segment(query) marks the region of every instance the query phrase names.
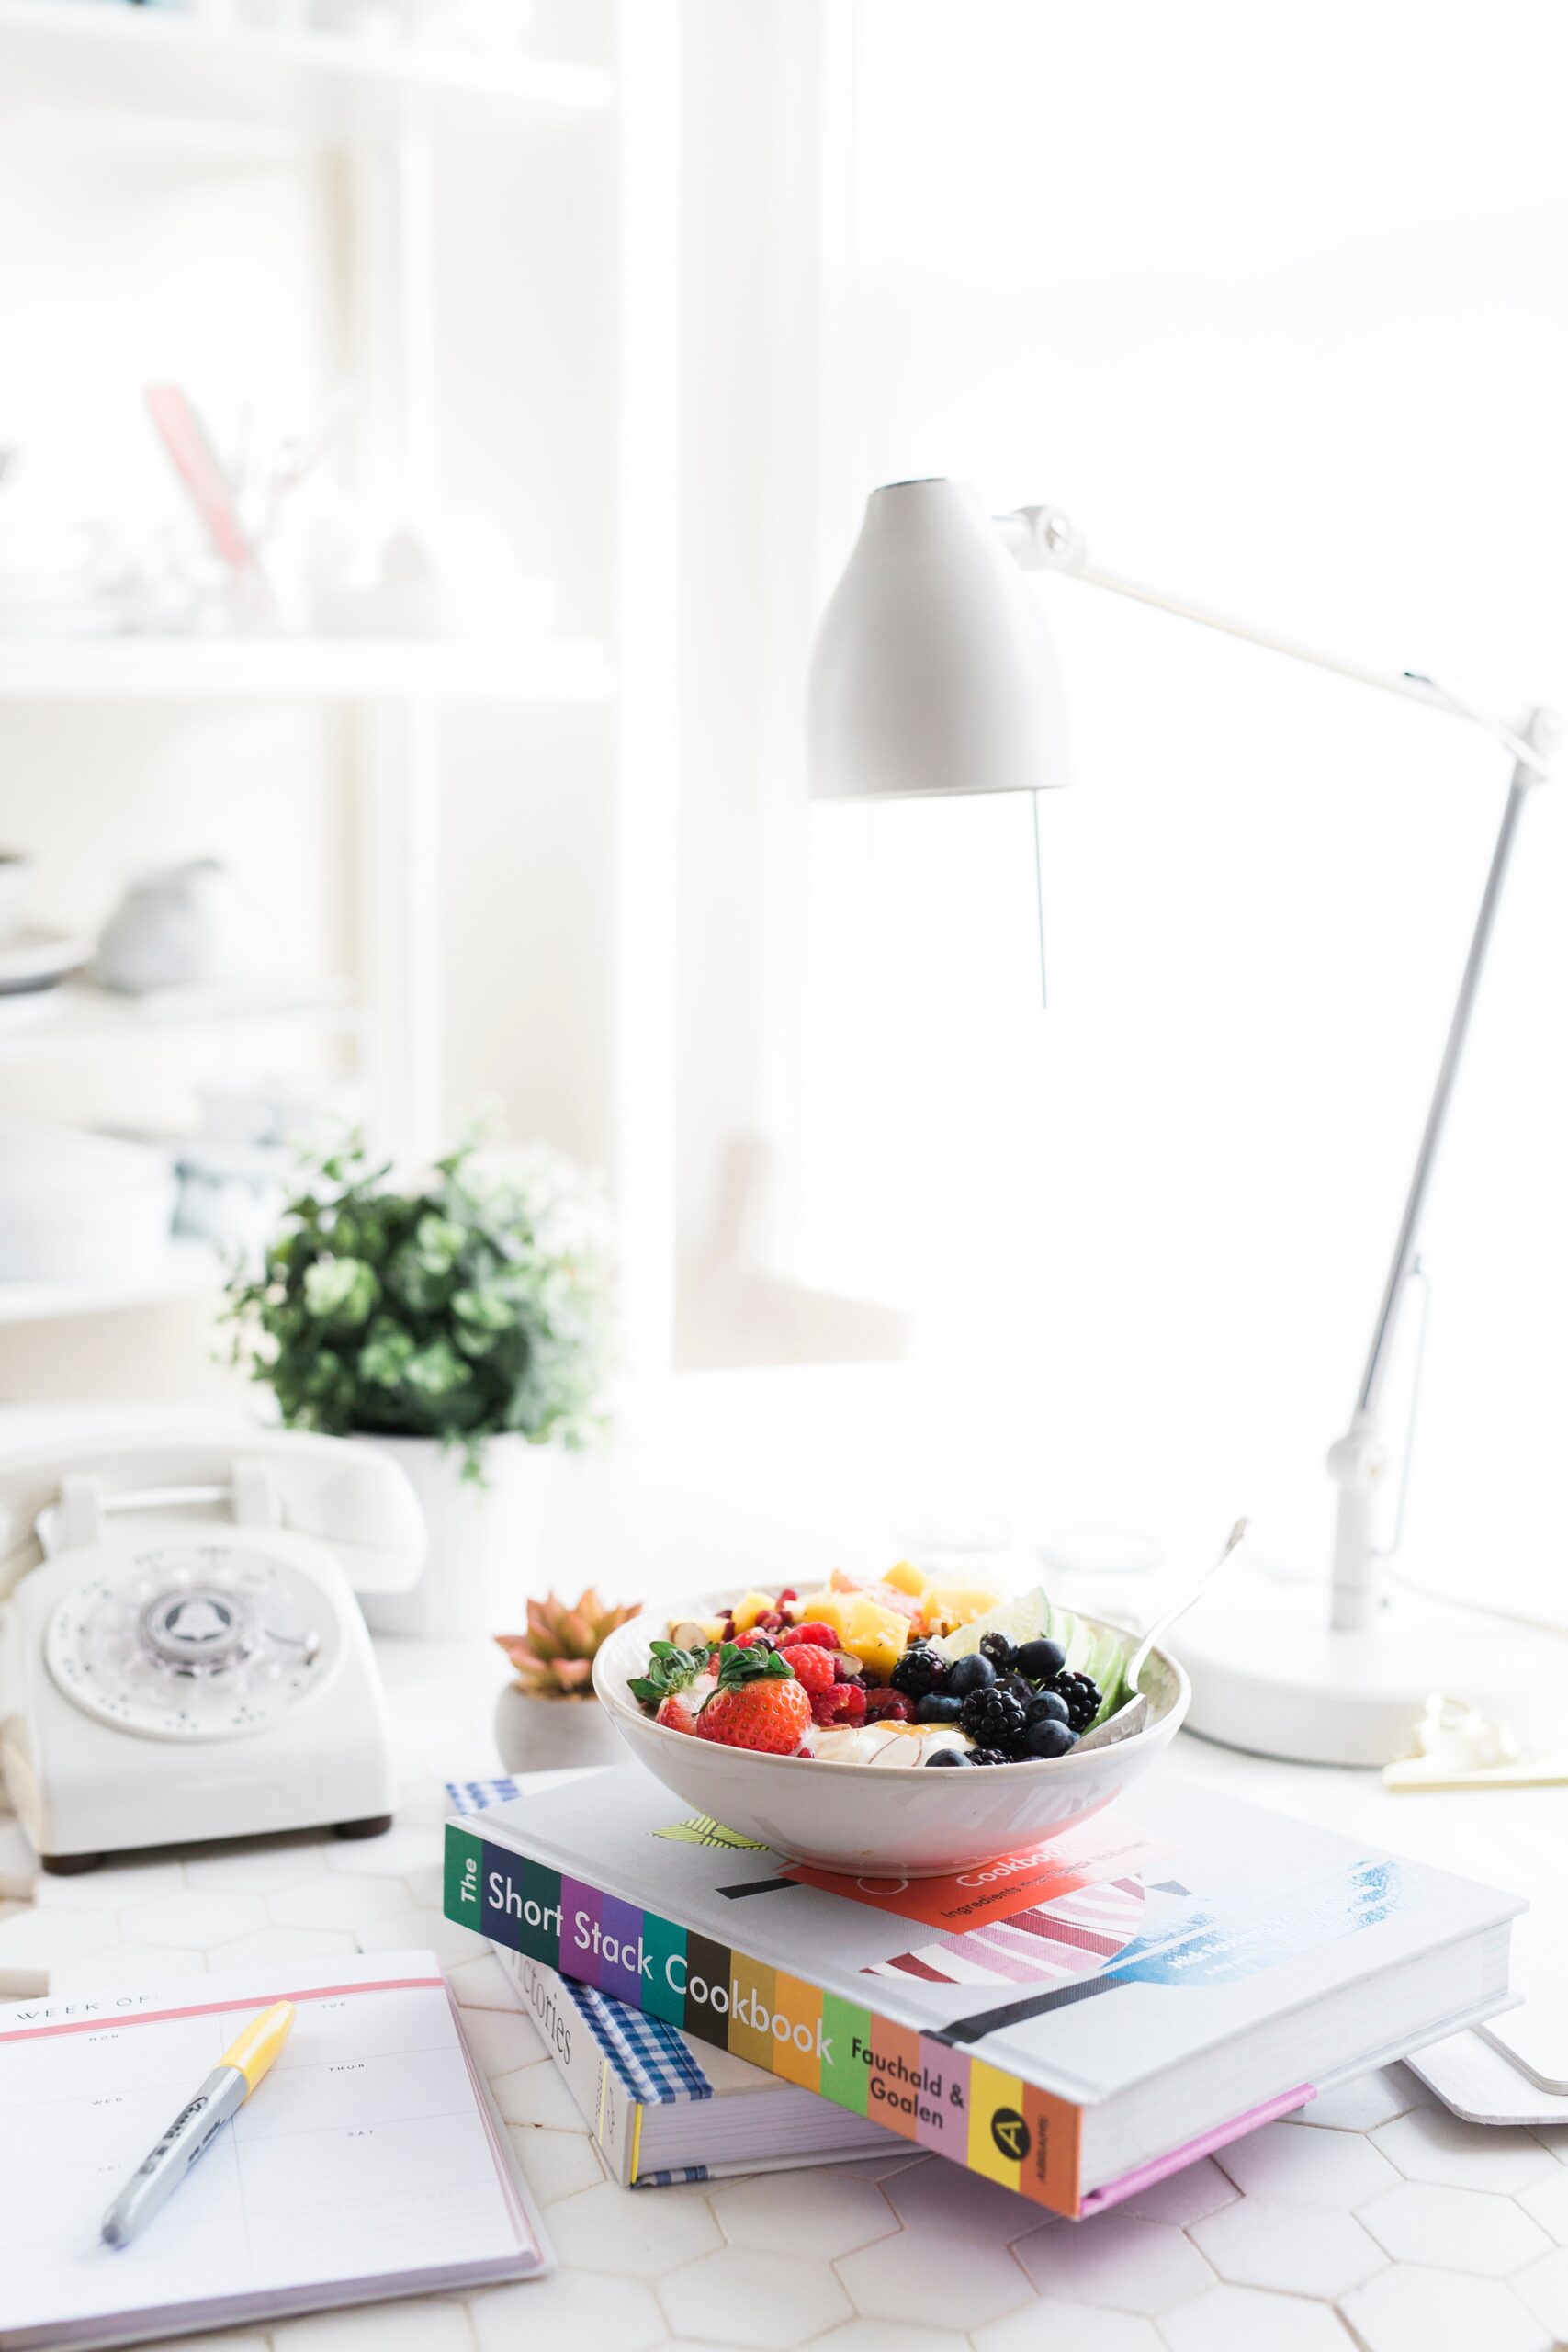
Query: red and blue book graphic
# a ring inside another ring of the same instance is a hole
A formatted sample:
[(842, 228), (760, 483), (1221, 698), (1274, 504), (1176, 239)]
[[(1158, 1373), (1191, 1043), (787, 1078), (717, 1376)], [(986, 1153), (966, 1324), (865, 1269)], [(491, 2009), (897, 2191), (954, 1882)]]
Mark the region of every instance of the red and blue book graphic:
[(1127, 1948), (1144, 1924), (1146, 1888), (1139, 1876), (1125, 1876), (1086, 1887), (962, 1934), (944, 1934), (910, 1951), (868, 1965), (862, 1973), (871, 1976), (902, 1977), (951, 1985), (1073, 1982), (1101, 1970)]

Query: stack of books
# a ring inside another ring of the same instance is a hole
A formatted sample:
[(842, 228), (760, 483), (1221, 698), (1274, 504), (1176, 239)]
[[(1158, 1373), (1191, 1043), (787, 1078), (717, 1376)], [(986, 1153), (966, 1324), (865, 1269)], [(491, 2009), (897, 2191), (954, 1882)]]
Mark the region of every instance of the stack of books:
[(526, 1795), (468, 1784), (458, 1806), (502, 1801), (446, 1825), (445, 1910), (501, 1950), (620, 2178), (631, 2185), (857, 2154), (874, 2144), (867, 2127), (942, 2154), (1070, 2218), (1100, 2211), (1340, 2083), (1464, 2030), (1508, 2007), (1508, 1945), (1517, 1898), (1187, 1783), (1170, 1774), (1040, 1848), (948, 1880), (842, 1880), (796, 1866), (711, 1822), (680, 1817), (679, 1800), (631, 1766)]

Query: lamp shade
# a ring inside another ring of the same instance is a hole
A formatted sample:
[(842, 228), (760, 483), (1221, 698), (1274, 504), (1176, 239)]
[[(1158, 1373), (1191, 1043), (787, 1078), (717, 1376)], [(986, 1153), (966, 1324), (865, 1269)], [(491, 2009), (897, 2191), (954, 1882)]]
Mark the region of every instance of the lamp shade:
[(871, 494), (859, 540), (819, 627), (811, 669), (808, 720), (811, 791), (825, 799), (899, 797), (1049, 789), (1071, 781), (1065, 703), (1059, 668), (1043, 614), (975, 491), (964, 483), (935, 479), (887, 484)]

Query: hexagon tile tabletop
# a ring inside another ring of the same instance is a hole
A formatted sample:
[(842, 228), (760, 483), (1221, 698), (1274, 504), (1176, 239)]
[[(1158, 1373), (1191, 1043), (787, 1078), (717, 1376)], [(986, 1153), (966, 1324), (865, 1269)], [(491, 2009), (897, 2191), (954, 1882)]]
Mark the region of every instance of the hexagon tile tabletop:
[(140, 1986), (249, 1961), (429, 1944), (440, 1956), (560, 2260), (549, 2281), (290, 2319), (270, 2328), (199, 2339), (206, 2352), (507, 2352), (529, 2343), (547, 2352), (1551, 2352), (1568, 2344), (1568, 2133), (1488, 2131), (1456, 2121), (1403, 2066), (1389, 2066), (1081, 2225), (1051, 2221), (1003, 2190), (920, 2154), (630, 2194), (608, 2183), (580, 2115), (485, 1944), (439, 1914), (440, 1752), (453, 1776), (495, 1770), (475, 1741), (474, 1669), (442, 1686), (423, 1680), (398, 1826), (384, 1838), (349, 1847), (311, 1835), (150, 1856), (74, 1880), (39, 1877), (15, 1822), (0, 1818), (0, 1998), (118, 1983)]

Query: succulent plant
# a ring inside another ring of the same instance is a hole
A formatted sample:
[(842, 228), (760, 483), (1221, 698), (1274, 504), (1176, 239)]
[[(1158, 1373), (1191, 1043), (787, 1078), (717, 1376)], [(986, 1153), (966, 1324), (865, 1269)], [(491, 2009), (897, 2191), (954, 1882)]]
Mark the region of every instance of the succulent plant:
[(493, 1637), (515, 1669), (516, 1687), (527, 1695), (546, 1698), (592, 1699), (592, 1669), (594, 1655), (611, 1633), (637, 1612), (637, 1603), (606, 1607), (591, 1587), (571, 1605), (552, 1594), (543, 1601), (527, 1600), (527, 1632)]

